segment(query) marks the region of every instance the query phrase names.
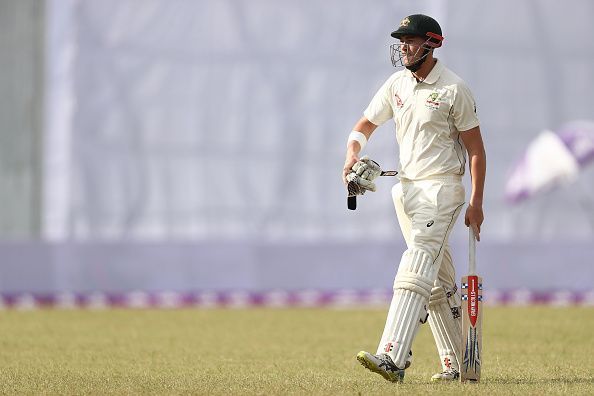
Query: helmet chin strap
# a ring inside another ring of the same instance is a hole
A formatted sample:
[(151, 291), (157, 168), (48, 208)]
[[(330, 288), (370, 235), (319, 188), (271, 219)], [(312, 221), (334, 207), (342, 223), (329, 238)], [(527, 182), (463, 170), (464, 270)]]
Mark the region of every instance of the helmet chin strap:
[(424, 62), (426, 61), (428, 53), (429, 53), (429, 49), (425, 48), (422, 57), (414, 63), (410, 65), (405, 66), (405, 68), (409, 70), (414, 73), (414, 72), (418, 71)]

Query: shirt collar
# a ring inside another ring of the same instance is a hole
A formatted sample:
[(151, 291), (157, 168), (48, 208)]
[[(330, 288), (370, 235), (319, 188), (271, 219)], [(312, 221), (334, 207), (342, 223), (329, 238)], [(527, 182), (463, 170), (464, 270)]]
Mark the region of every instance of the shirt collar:
[[(427, 77), (421, 82), (428, 84), (433, 84), (437, 82), (439, 78), (445, 67), (441, 61), (438, 60), (440, 59), (435, 58), (436, 62), (434, 66), (431, 70)], [(410, 78), (414, 80), (416, 79), (412, 72), (410, 70), (406, 69), (405, 69), (407, 74)]]
[(444, 69), (444, 65), (438, 60), (440, 59), (436, 59), (436, 62), (434, 66), (431, 70), (430, 72), (423, 82), (429, 84), (433, 84), (437, 82), (440, 76)]

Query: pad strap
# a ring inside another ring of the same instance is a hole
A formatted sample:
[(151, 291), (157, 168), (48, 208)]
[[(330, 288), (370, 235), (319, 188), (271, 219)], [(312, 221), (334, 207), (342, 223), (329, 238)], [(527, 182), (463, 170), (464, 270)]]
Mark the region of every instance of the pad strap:
[(405, 289), (422, 295), (425, 299), (430, 299), (431, 295), (431, 291), (433, 283), (430, 279), (413, 272), (406, 271), (401, 271), (397, 274), (394, 285), (394, 289)]

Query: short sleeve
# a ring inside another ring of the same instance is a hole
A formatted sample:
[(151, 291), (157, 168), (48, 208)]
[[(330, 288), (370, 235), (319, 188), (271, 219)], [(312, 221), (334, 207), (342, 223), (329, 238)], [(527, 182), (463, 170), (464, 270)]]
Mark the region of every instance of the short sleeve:
[(393, 110), (390, 103), (391, 95), (391, 88), (392, 78), (390, 78), (381, 87), (374, 96), (364, 113), (364, 115), (369, 121), (378, 126), (393, 118)]
[(463, 84), (459, 84), (454, 102), (454, 109), (453, 113), (454, 121), (454, 125), (458, 131), (466, 131), (479, 126), (479, 120), (476, 111), (476, 103), (472, 94), (468, 87)]

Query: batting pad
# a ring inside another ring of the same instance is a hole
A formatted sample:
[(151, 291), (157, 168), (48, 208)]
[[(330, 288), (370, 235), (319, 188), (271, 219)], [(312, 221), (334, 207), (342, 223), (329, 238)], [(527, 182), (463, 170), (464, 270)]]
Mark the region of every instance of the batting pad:
[(458, 357), (460, 357), (462, 335), (461, 312), (460, 310), (461, 300), (457, 290), (452, 290), (446, 291), (443, 287), (438, 285), (431, 290), (431, 295), (429, 303), (429, 322), (436, 344), (443, 370), (452, 369), (459, 371), (459, 364)]
[(427, 304), (430, 296), (434, 280), (426, 276), (434, 273), (432, 268), (433, 258), (425, 252), (419, 249), (409, 249), (403, 254), (399, 269), (394, 282), (394, 292), (384, 330), (377, 353), (388, 353), (398, 368), (404, 368), (415, 336), (421, 323), (425, 323), (427, 316)]

